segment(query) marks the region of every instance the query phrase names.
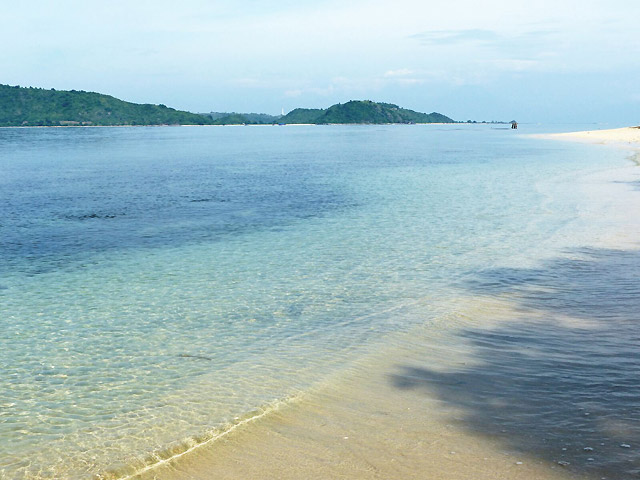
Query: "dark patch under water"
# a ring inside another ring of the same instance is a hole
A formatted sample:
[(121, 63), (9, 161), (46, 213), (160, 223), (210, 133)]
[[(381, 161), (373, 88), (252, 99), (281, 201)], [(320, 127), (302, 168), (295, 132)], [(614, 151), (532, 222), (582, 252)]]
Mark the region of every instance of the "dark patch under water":
[[(199, 132), (188, 151), (176, 152), (153, 143), (154, 137), (133, 131), (101, 132), (103, 142), (98, 146), (83, 132), (58, 132), (47, 142), (40, 137), (52, 136), (48, 131), (21, 132), (25, 158), (3, 159), (3, 176), (0, 180), (0, 248), (3, 258), (0, 273), (15, 271), (32, 275), (70, 266), (76, 260), (84, 262), (94, 254), (106, 251), (161, 247), (215, 241), (224, 237), (288, 225), (297, 220), (322, 215), (353, 203), (344, 192), (324, 180), (332, 171), (317, 162), (312, 168), (305, 157), (292, 157), (280, 151), (252, 154), (249, 161), (242, 161), (242, 145), (229, 153), (212, 151), (213, 142)], [(128, 143), (131, 136), (145, 148), (142, 155)], [(61, 149), (63, 142), (72, 142), (75, 148)]]

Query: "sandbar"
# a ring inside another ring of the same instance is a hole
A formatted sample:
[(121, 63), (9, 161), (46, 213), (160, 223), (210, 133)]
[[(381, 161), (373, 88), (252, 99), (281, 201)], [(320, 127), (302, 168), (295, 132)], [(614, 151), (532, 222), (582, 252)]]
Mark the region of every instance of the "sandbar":
[(582, 131), (562, 133), (539, 135), (534, 135), (534, 137), (576, 141), (581, 141), (589, 143), (602, 144), (618, 146), (630, 146), (635, 148), (640, 147), (640, 125), (633, 127), (628, 127), (613, 129)]

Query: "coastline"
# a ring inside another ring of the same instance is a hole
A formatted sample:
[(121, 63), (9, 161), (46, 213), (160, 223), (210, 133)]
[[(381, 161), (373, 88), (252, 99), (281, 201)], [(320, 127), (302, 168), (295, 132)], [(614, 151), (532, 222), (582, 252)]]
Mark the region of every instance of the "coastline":
[[(437, 393), (402, 386), (405, 376), (400, 365), (417, 364), (431, 365), (443, 372), (474, 361), (472, 352), (458, 337), (474, 314), (461, 308), (454, 320), (455, 327), (437, 332), (429, 328), (394, 337), (393, 346), (361, 360), (352, 367), (282, 407), (243, 425), (220, 440), (127, 478), (175, 480), (219, 478), (223, 479), (300, 478), (407, 479), (529, 479), (568, 480), (583, 478), (572, 472), (503, 445), (498, 431), (467, 433), (462, 427), (464, 411), (438, 397)], [(483, 308), (500, 308), (497, 302)]]
[[(551, 432), (542, 437), (535, 422), (550, 431), (554, 424), (542, 419), (544, 414), (556, 423), (564, 420), (558, 413), (583, 421), (596, 407), (545, 405), (539, 405), (556, 386), (546, 386), (547, 390), (521, 393), (509, 390), (511, 374), (539, 375), (539, 371), (529, 371), (521, 365), (504, 367), (497, 360), (509, 360), (493, 344), (478, 348), (477, 339), (495, 336), (528, 336), (534, 345), (550, 331), (562, 335), (579, 335), (608, 328), (579, 311), (552, 311), (542, 304), (522, 302), (522, 291), (515, 299), (508, 291), (453, 299), (456, 307), (438, 323), (439, 330), (428, 325), (395, 337), (388, 348), (369, 356), (293, 402), (258, 417), (215, 442), (133, 476), (137, 478), (169, 480), (219, 478), (339, 478), (528, 479), (570, 479), (619, 478), (605, 476), (612, 457), (617, 465), (632, 461), (619, 445), (626, 445), (623, 431), (610, 426), (611, 437), (595, 443), (595, 437), (555, 438)], [(637, 173), (633, 167), (617, 169), (589, 180), (588, 188), (598, 183), (609, 193), (619, 195), (618, 202), (628, 209), (615, 218), (617, 233), (579, 248), (635, 254), (640, 224), (625, 221), (625, 213), (640, 209), (640, 194), (621, 189), (619, 184), (637, 182)], [(640, 128), (542, 135), (537, 138), (580, 141), (640, 150)], [(510, 345), (512, 358), (526, 358), (522, 347)], [(610, 458), (601, 460), (596, 454), (605, 449)], [(532, 418), (518, 419), (511, 409)], [(585, 385), (579, 384), (571, 394), (578, 395)], [(477, 420), (478, 413), (497, 415)], [(520, 412), (514, 399), (525, 404)], [(551, 311), (555, 317), (550, 323), (547, 317)]]
[(612, 129), (581, 131), (551, 134), (531, 135), (531, 137), (535, 138), (577, 142), (609, 146), (633, 152), (630, 158), (636, 165), (640, 165), (640, 125), (620, 128)]
[(561, 140), (613, 146), (618, 148), (640, 150), (640, 126), (630, 126), (621, 128), (611, 129), (582, 131), (550, 134), (536, 134), (530, 136), (535, 138)]
[(153, 127), (245, 127), (304, 126), (387, 126), (391, 125), (406, 126), (412, 126), (419, 125), (423, 126), (436, 125), (470, 125), (466, 122), (444, 123), (440, 122), (422, 123), (417, 122), (412, 124), (406, 123), (332, 123), (328, 124), (316, 123), (299, 123), (277, 124), (180, 124), (160, 124), (138, 125), (31, 125), (25, 126), (19, 125), (1, 126), (0, 129), (31, 129), (54, 128), (60, 129), (73, 128), (130, 128)]
[(614, 129), (596, 130), (573, 132), (550, 134), (545, 137), (552, 138), (585, 141), (591, 143), (622, 145), (637, 145), (640, 149), (640, 126), (632, 126), (628, 127)]

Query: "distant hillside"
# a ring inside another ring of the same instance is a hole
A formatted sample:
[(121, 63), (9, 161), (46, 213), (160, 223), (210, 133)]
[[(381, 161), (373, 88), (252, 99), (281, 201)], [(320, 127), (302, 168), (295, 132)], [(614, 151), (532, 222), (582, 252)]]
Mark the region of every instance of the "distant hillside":
[(0, 85), (0, 126), (63, 126), (86, 125), (202, 125), (267, 124), (279, 123), (288, 124), (379, 124), (402, 123), (454, 123), (454, 120), (439, 113), (426, 114), (402, 108), (396, 105), (369, 101), (350, 101), (344, 104), (337, 104), (325, 109), (310, 109), (296, 108), (284, 116), (276, 116), (254, 113), (227, 113), (213, 112), (206, 114), (197, 114), (176, 110), (163, 105), (137, 104), (123, 101), (108, 95), (82, 91), (60, 91), (37, 88)]
[(240, 113), (234, 112), (230, 113), (216, 112), (209, 112), (201, 115), (211, 118), (214, 124), (218, 125), (251, 124), (270, 124), (277, 123), (281, 117), (281, 115), (276, 116), (260, 113)]
[(393, 104), (372, 102), (373, 101), (350, 101), (344, 104), (337, 104), (325, 109), (295, 109), (280, 119), (279, 122), (294, 124), (304, 123), (327, 124), (377, 124), (400, 123), (456, 123), (450, 117), (434, 112), (430, 114), (417, 112), (399, 107)]
[(318, 120), (327, 111), (323, 109), (316, 109), (296, 108), (284, 116), (280, 118), (279, 122), (287, 124), (308, 124), (323, 123)]
[(325, 109), (296, 108), (284, 116), (272, 116), (264, 114), (224, 113), (212, 112), (206, 115), (213, 119), (214, 124), (224, 125), (245, 124), (270, 124), (274, 123), (291, 124), (372, 124), (409, 123), (456, 123), (451, 118), (435, 112), (430, 114), (422, 113), (402, 108), (396, 105), (369, 101), (350, 101), (344, 104), (337, 104)]
[(97, 93), (81, 91), (61, 91), (0, 85), (0, 126), (47, 126), (70, 125), (181, 125), (191, 124), (196, 125), (211, 124), (212, 120), (204, 116), (177, 110), (162, 105), (138, 104), (123, 101), (110, 96)]
[(241, 114), (236, 113), (232, 113), (212, 121), (213, 124), (218, 125), (242, 125), (250, 123), (246, 117)]

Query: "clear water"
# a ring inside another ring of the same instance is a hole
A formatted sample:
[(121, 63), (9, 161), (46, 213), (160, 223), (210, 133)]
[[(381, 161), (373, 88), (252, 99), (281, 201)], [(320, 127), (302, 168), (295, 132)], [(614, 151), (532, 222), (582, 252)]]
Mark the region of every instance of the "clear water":
[(295, 394), (383, 342), (386, 334), (438, 318), (441, 301), (470, 274), (518, 257), (523, 265), (547, 254), (554, 234), (571, 230), (583, 201), (579, 192), (565, 188), (589, 173), (624, 165), (624, 155), (601, 148), (529, 139), (507, 129), (466, 126), (337, 126), (323, 127), (0, 129), (0, 470), (6, 478), (91, 478), (96, 475), (119, 477), (180, 451), (266, 405)]

